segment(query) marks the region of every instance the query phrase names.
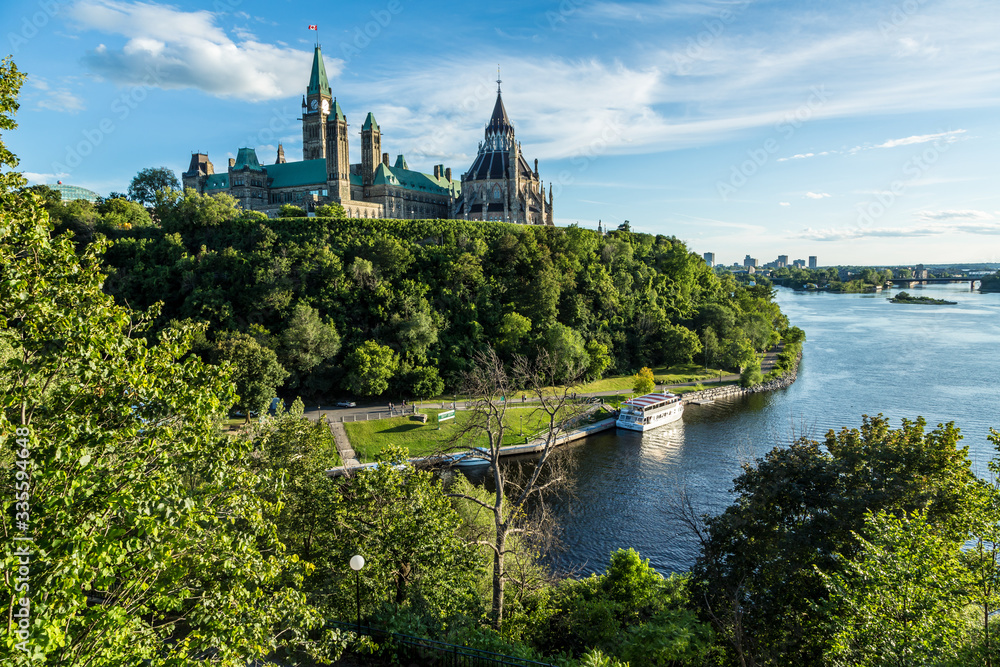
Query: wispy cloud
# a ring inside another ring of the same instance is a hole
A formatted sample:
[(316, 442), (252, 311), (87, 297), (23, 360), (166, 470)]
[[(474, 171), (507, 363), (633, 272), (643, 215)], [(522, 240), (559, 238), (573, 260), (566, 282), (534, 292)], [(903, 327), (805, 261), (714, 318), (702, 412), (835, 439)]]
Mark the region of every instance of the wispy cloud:
[(981, 211), (969, 210), (943, 210), (941, 211), (922, 211), (915, 214), (914, 224), (907, 226), (885, 227), (875, 227), (859, 226), (825, 229), (807, 228), (795, 237), (814, 241), (840, 241), (867, 238), (915, 238), (967, 234), (993, 236), (1000, 235), (1000, 215)]
[(791, 206), (790, 202), (779, 202), (779, 205), (783, 207), (787, 207)]
[(940, 142), (951, 144), (960, 140), (962, 135), (968, 132), (964, 129), (955, 130), (886, 140), (878, 144), (857, 145), (849, 149), (843, 150), (831, 150), (814, 153), (810, 152), (779, 158), (776, 162), (782, 162), (821, 156), (843, 154), (851, 155), (865, 151), (879, 149), (889, 149), (904, 146), (934, 142)]
[[(91, 30), (128, 38), (121, 47), (113, 47), (102, 44), (87, 53), (83, 61), (94, 73), (122, 85), (149, 85), (167, 89), (178, 88), (196, 88), (212, 95), (257, 101), (291, 96), (301, 92), (312, 55), (308, 52), (261, 43), (246, 29), (235, 30), (236, 42), (216, 24), (216, 15), (208, 11), (183, 11), (168, 5), (110, 0), (82, 0), (68, 10), (77, 30)], [(327, 72), (331, 77), (339, 74), (341, 60), (327, 58)]]
[(832, 196), (828, 193), (823, 192), (825, 193), (806, 192), (805, 195), (806, 198), (815, 199), (820, 199), (829, 198)]
[(963, 129), (952, 131), (921, 135), (917, 135), (898, 139), (891, 139), (877, 145), (868, 147), (859, 146), (850, 150), (853, 152), (869, 149), (894, 148), (899, 146), (903, 146), (933, 142), (944, 139), (947, 143), (953, 143), (958, 140), (959, 136), (967, 131)]

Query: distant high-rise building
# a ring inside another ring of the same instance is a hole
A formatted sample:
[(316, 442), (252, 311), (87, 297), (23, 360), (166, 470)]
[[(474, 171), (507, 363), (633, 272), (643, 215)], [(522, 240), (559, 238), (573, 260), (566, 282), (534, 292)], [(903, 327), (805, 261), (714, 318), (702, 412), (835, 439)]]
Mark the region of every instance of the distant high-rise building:
[(705, 252), (703, 256), (706, 263), (709, 267), (713, 267), (715, 264), (715, 253), (711, 252)]
[(928, 272), (925, 268), (923, 264), (918, 264), (915, 269), (913, 275), (915, 278), (926, 279), (928, 278)]
[(779, 255), (777, 261), (777, 267), (779, 268), (788, 267), (788, 255)]
[(793, 261), (793, 267), (798, 268), (805, 268), (806, 266), (806, 260), (801, 259), (797, 259)]
[(757, 267), (758, 265), (758, 261), (756, 258), (752, 258), (748, 253), (745, 257), (743, 264), (744, 268)]
[(810, 270), (811, 269), (815, 269), (818, 267), (817, 256), (809, 256), (808, 261)]

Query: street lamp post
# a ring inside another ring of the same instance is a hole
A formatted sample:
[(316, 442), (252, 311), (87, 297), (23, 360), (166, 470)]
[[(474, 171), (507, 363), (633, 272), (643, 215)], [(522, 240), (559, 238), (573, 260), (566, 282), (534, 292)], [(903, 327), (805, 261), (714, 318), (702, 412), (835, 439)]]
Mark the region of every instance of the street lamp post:
[(357, 622), (357, 632), (360, 637), (360, 570), (365, 566), (365, 559), (360, 555), (353, 555), (349, 562), (351, 569), (355, 571), (356, 579)]

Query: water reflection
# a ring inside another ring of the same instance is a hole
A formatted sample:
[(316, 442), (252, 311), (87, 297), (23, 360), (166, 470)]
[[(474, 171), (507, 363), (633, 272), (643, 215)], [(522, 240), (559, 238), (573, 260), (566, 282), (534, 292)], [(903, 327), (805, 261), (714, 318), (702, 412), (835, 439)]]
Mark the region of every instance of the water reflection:
[(661, 572), (688, 570), (697, 554), (697, 540), (667, 511), (670, 503), (684, 488), (706, 513), (720, 512), (731, 500), (732, 479), (740, 472), (740, 464), (803, 435), (820, 440), (828, 430), (860, 426), (862, 414), (884, 413), (897, 426), (901, 418), (923, 415), (931, 426), (953, 419), (961, 427), (976, 471), (984, 475), (992, 450), (986, 438), (989, 426), (1000, 427), (1000, 294), (975, 295), (959, 284), (924, 287), (923, 294), (960, 302), (947, 308), (890, 304), (886, 295), (840, 295), (779, 290), (778, 301), (793, 323), (806, 331), (808, 336), (797, 382), (786, 390), (686, 408), (682, 421), (643, 434), (627, 431), (602, 433), (565, 449), (573, 460), (575, 497), (552, 501), (562, 527), (564, 550), (549, 556), (555, 566), (587, 572), (602, 571), (612, 550), (633, 546)]

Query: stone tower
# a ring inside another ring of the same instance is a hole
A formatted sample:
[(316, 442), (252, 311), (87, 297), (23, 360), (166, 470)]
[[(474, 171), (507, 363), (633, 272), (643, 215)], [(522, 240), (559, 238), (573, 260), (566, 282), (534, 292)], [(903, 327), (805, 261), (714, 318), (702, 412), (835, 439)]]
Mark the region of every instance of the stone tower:
[(316, 46), (314, 52), (314, 57), (307, 92), (302, 101), (303, 145), (303, 160), (322, 159), (326, 157), (326, 119), (330, 115), (332, 98), (330, 88), (320, 47)]
[(330, 197), (336, 201), (341, 202), (351, 200), (350, 185), (350, 169), (348, 131), (348, 126), (345, 115), (335, 97), (331, 112), (326, 122), (326, 141), (327, 185)]
[(514, 128), (504, 106), (498, 77), (497, 99), (491, 116), (485, 128), (484, 140), (480, 143), (477, 156), (469, 170), (462, 177), (462, 190), (453, 210), (454, 217), (472, 220), (490, 220), (526, 224), (553, 224), (551, 184), (548, 201), (540, 178), (536, 160), (534, 170), (528, 163), (515, 137)]
[(382, 155), (381, 148), (380, 129), (372, 113), (369, 112), (363, 125), (361, 133), (362, 155), (361, 171), (363, 186), (367, 187), (373, 185), (375, 171), (379, 164)]

